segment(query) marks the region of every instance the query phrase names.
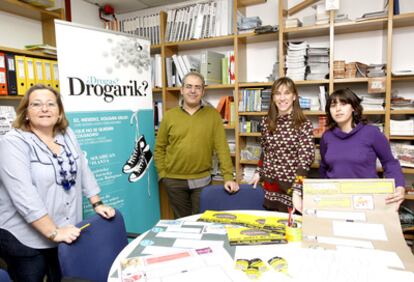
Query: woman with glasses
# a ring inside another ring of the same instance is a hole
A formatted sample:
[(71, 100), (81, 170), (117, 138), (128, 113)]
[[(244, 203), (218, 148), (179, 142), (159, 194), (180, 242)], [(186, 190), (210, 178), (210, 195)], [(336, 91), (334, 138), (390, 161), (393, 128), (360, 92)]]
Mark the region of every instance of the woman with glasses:
[(361, 100), (351, 89), (342, 89), (334, 91), (329, 97), (325, 109), (327, 117), (327, 125), (328, 129), (323, 135), (320, 142), (321, 163), (319, 172), (322, 178), (378, 178), (376, 163), (378, 157), (384, 170), (384, 177), (395, 179), (396, 188), (395, 193), (389, 195), (386, 200), (388, 204), (393, 203), (397, 203), (397, 209), (404, 199), (405, 187), (404, 189), (405, 180), (398, 160), (393, 157), (388, 141), (384, 135), (377, 127), (367, 124), (367, 120), (362, 117), (363, 108), (361, 105)]
[(49, 281), (61, 281), (61, 276), (57, 253), (57, 243), (62, 242), (71, 243), (77, 239), (81, 230), (73, 225), (82, 220), (82, 194), (88, 198), (94, 210), (104, 218), (112, 218), (115, 213), (114, 209), (103, 204), (98, 194), (100, 190), (94, 176), (90, 170), (73, 132), (68, 126), (60, 94), (52, 88), (39, 84), (30, 88), (22, 100), (17, 110), (17, 116), (13, 124), (13, 129), (0, 139), (0, 257), (6, 261), (10, 275), (14, 281), (42, 281), (46, 275)]
[(269, 110), (267, 116), (262, 119), (261, 126), (261, 143), (262, 151), (258, 167), (254, 176), (250, 183), (255, 187), (260, 180), (263, 181), (263, 185), (265, 193), (264, 205), (265, 209), (287, 212), (290, 207), (302, 212), (302, 183), (303, 179), (307, 174), (314, 159), (314, 153), (313, 130), (312, 124), (304, 115), (300, 108), (298, 92), (294, 83), (289, 77), (282, 77), (275, 81), (272, 86), (272, 91)]

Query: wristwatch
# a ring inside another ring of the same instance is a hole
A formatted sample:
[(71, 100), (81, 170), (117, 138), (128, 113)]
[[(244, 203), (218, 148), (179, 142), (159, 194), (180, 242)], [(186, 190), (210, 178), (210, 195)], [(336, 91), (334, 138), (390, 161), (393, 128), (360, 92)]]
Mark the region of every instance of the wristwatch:
[(50, 241), (54, 241), (54, 240), (58, 233), (58, 229), (56, 228), (48, 237), (48, 238)]

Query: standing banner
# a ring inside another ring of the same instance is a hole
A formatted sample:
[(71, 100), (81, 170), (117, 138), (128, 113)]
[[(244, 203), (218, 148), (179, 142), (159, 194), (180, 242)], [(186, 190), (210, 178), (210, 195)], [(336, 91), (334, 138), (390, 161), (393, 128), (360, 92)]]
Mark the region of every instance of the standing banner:
[[(160, 218), (159, 198), (157, 176), (153, 161), (154, 135), (153, 109), (150, 60), (150, 41), (130, 35), (56, 20), (56, 37), (59, 69), (60, 89), (65, 108), (71, 127), (75, 133), (91, 168), (101, 188), (101, 197), (104, 203), (119, 209), (123, 214), (128, 232), (141, 233), (152, 227)], [(93, 212), (87, 199), (84, 199), (84, 217)]]

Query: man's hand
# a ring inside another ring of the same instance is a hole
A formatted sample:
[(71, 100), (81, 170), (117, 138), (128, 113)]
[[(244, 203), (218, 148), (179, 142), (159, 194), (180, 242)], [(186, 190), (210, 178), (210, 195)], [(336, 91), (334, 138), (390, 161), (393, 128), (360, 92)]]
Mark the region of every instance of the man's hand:
[(224, 189), (229, 193), (234, 193), (238, 191), (239, 190), (239, 186), (236, 182), (232, 181), (226, 181), (224, 185)]

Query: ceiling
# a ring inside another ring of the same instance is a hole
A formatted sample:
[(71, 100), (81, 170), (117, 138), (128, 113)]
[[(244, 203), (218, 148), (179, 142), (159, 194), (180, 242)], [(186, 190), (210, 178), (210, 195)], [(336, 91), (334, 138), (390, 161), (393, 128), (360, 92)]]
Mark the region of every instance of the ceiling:
[(83, 0), (85, 1), (99, 6), (103, 6), (106, 4), (110, 4), (115, 10), (115, 14), (120, 14), (153, 7), (185, 2), (185, 0)]

